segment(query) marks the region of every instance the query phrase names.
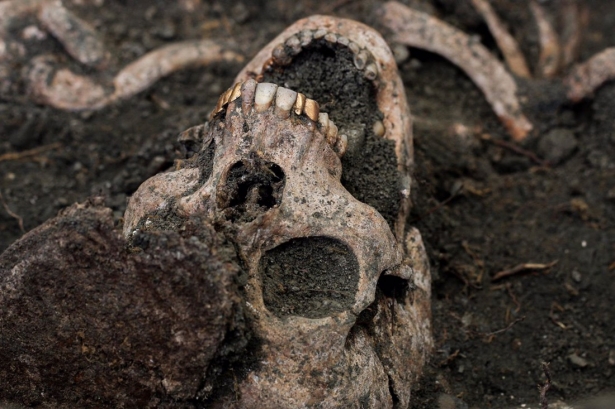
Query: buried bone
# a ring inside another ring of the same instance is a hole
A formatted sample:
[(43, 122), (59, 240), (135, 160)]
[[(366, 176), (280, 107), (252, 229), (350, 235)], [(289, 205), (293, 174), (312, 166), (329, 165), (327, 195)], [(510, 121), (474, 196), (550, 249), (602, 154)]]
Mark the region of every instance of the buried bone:
[[(390, 226), (378, 211), (355, 197), (341, 184), (342, 156), (350, 144), (347, 129), (338, 129), (328, 112), (321, 112), (318, 102), (280, 84), (259, 83), (244, 77), (236, 98), (232, 87), (220, 97), (204, 139), (212, 142), (189, 160), (197, 167), (209, 162), (210, 172), (171, 171), (151, 178), (131, 198), (125, 218), (124, 233), (128, 237), (158, 209), (172, 209), (169, 214), (207, 219), (232, 242), (248, 274), (243, 296), (252, 333), (260, 348), (253, 350), (254, 368), (236, 378), (227, 394), (204, 393), (205, 402), (215, 407), (260, 408), (316, 406), (333, 408), (371, 396), (366, 408), (408, 407), (413, 382), (417, 379), (432, 344), (429, 319), (429, 272), (419, 233), (413, 228), (405, 241), (404, 221)], [(284, 45), (291, 36), (301, 39), (307, 29), (320, 39), (333, 32), (369, 51), (377, 63), (380, 85), (373, 96), (382, 112), (382, 126), (371, 137), (394, 142), (400, 178), (405, 178), (411, 161), (409, 117), (394, 60), (381, 38), (358, 23), (326, 17), (312, 21), (327, 29), (320, 35), (318, 27), (299, 23), (275, 43)], [(366, 124), (354, 138), (355, 148), (365, 142)], [(340, 103), (351, 105), (351, 95), (341, 95)], [(257, 57), (249, 66), (263, 67), (265, 62)], [(400, 220), (407, 214), (407, 208), (401, 205)], [(405, 203), (409, 195), (399, 195), (398, 201)], [(190, 187), (168, 185), (177, 176), (178, 184)], [(392, 296), (388, 289), (392, 285), (399, 288)], [(275, 45), (266, 52), (268, 60)], [(231, 371), (220, 376), (234, 377)], [(397, 103), (398, 96), (404, 100), (401, 106)], [(331, 46), (344, 47), (339, 41)]]

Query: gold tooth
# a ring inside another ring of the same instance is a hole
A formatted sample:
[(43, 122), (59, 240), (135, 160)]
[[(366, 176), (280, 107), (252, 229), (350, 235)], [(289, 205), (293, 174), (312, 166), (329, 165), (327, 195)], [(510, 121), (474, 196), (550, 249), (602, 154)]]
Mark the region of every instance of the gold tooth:
[(312, 121), (316, 122), (318, 121), (319, 111), (319, 107), (318, 103), (314, 100), (306, 98), (304, 107), (303, 111)]
[(296, 115), (300, 115), (302, 112), (304, 108), (306, 100), (306, 96), (302, 93), (298, 93), (297, 96), (296, 100), (293, 106), (294, 111)]
[(230, 96), (232, 92), (233, 88), (229, 88), (222, 96), (222, 106), (223, 106), (229, 103)]
[(237, 82), (232, 89), (229, 99), (229, 102), (231, 102), (241, 96), (241, 88), (243, 84), (243, 82)]

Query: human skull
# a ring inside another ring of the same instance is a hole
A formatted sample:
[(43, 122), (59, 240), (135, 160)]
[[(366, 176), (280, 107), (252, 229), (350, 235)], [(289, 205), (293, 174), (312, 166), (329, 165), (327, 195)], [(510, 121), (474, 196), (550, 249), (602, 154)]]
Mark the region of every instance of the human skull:
[[(125, 217), (124, 232), (129, 238), (141, 229), (174, 228), (176, 219), (198, 215), (208, 220), (234, 243), (247, 275), (245, 290), (245, 310), (257, 345), (253, 364), (231, 382), (231, 393), (205, 393), (213, 406), (250, 408), (349, 407), (408, 407), (412, 381), (417, 377), (431, 346), (428, 266), (419, 233), (415, 228), (404, 234), (405, 205), (399, 206), (401, 216), (391, 227), (376, 209), (354, 198), (341, 183), (342, 157), (349, 148), (348, 134), (341, 132), (314, 100), (285, 87), (250, 79), (237, 84), (222, 95), (208, 123), (183, 135), (184, 140), (193, 137), (202, 144), (200, 151), (176, 170), (155, 176), (143, 184), (131, 199)], [(337, 24), (327, 26), (338, 39), (342, 34), (363, 45), (357, 52), (378, 48), (371, 58), (377, 74), (370, 79), (381, 83), (377, 98), (390, 105), (383, 93), (405, 101), (402, 107), (395, 104), (385, 113), (385, 137), (395, 140), (399, 170), (407, 171), (411, 135), (402, 133), (408, 117), (400, 118), (407, 109), (401, 83), (386, 45), (373, 29), (348, 20), (325, 18)], [(306, 33), (305, 23), (299, 22), (290, 28)], [(404, 191), (399, 201), (408, 201), (408, 194)]]

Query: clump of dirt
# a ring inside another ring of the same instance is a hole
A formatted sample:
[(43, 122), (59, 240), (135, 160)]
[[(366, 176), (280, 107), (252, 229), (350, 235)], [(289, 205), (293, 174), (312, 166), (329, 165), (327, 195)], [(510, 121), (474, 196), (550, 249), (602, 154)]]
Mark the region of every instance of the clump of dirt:
[(0, 292), (2, 332), (0, 339), (0, 402), (11, 402), (30, 407), (152, 407), (189, 408), (205, 383), (205, 373), (209, 373), (208, 383), (213, 383), (220, 367), (224, 368), (244, 351), (250, 337), (244, 320), (238, 283), (239, 269), (232, 250), (202, 220), (186, 220), (179, 231), (139, 233), (138, 246), (129, 248), (113, 219), (111, 210), (101, 206), (98, 198), (95, 204), (74, 205), (30, 233), (0, 256)]

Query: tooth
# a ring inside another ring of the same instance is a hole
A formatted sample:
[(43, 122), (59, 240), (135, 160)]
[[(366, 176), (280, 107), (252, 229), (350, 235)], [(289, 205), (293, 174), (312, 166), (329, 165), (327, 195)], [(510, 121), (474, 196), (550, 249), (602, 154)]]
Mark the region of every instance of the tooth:
[(297, 97), (293, 107), (296, 115), (300, 115), (303, 111), (305, 105), (306, 99), (305, 95), (301, 93), (297, 93)]
[(239, 82), (235, 84), (235, 85), (232, 89), (229, 99), (229, 102), (231, 102), (235, 100), (239, 97), (241, 96), (241, 92), (242, 82)]
[(297, 98), (297, 92), (291, 90), (283, 87), (278, 87), (276, 95), (276, 106), (275, 110), (278, 115), (282, 118), (287, 118), (290, 116), (290, 112)]
[(360, 52), (354, 55), (353, 60), (355, 66), (359, 69), (363, 69), (366, 65), (369, 57), (368, 53), (364, 50), (361, 50)]
[(303, 111), (311, 120), (315, 122), (318, 120), (319, 114), (319, 106), (317, 102), (311, 99), (306, 98)]
[(349, 41), (348, 47), (351, 51), (354, 55), (355, 54), (359, 53), (360, 49), (359, 45), (356, 43), (351, 41), (350, 43)]
[(382, 122), (383, 121), (377, 120), (379, 121), (374, 122), (373, 126), (373, 130), (374, 134), (378, 137), (380, 137), (384, 136), (385, 132), (385, 128)]
[(323, 37), (327, 34), (327, 31), (324, 29), (318, 29), (314, 34), (314, 39), (319, 39)]
[(286, 53), (284, 44), (278, 44), (274, 49), (272, 52), (272, 57), (275, 63), (281, 65), (286, 65), (290, 63), (291, 61), (291, 57)]
[(301, 47), (305, 47), (310, 44), (313, 39), (313, 35), (311, 30), (302, 30), (300, 33), (300, 43)]
[(350, 40), (346, 37), (342, 36), (338, 36), (337, 40), (337, 44), (338, 43), (344, 46), (349, 46), (350, 42)]
[(268, 109), (271, 105), (276, 92), (278, 86), (276, 84), (268, 83), (259, 83), (256, 88), (254, 106), (257, 112), (262, 112)]
[(327, 113), (319, 113), (318, 118), (318, 120), (322, 134), (326, 137), (328, 132), (330, 122)]
[(348, 143), (348, 139), (346, 135), (347, 134), (340, 134), (335, 146), (335, 150), (336, 150), (339, 157), (341, 157), (345, 154), (347, 147)]
[(301, 51), (301, 44), (300, 39), (293, 35), (286, 40), (285, 45), (289, 48), (292, 55), (296, 55), (300, 53)]
[(242, 109), (244, 113), (249, 113), (254, 103), (254, 99), (257, 83), (254, 79), (250, 79), (243, 83), (241, 88), (242, 104)]
[(328, 142), (330, 146), (334, 147), (336, 143), (337, 140), (338, 130), (337, 126), (331, 121), (329, 121), (329, 127), (327, 131), (326, 137)]
[(337, 42), (337, 38), (336, 34), (332, 33), (329, 33), (324, 36), (325, 41), (327, 41), (331, 43), (335, 43)]
[(376, 79), (378, 75), (378, 71), (376, 63), (372, 62), (366, 66), (364, 73), (365, 78), (372, 81)]

